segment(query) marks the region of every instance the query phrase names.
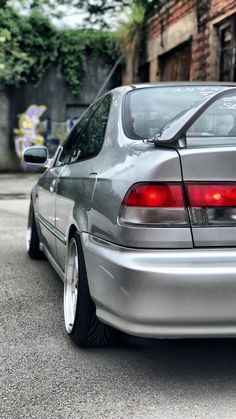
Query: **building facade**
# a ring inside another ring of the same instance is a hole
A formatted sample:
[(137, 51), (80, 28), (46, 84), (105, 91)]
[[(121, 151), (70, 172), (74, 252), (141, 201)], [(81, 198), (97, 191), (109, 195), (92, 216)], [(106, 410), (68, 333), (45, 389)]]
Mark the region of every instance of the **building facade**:
[[(214, 81), (236, 81), (236, 0), (170, 0), (159, 12), (150, 17), (147, 23), (145, 37), (145, 47), (141, 53), (138, 60), (127, 59), (126, 68), (123, 75), (123, 84), (138, 82), (179, 81), (197, 80)], [(137, 64), (132, 66), (132, 62)]]

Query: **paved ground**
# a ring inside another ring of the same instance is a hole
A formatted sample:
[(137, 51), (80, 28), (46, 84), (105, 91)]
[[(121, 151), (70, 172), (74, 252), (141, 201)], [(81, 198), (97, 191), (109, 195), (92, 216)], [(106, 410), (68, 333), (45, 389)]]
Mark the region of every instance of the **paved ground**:
[(28, 174), (20, 173), (18, 174), (0, 174), (0, 199), (12, 199), (13, 197), (21, 199), (29, 196), (32, 188), (40, 174)]
[[(25, 230), (28, 199), (8, 199), (0, 200), (0, 325), (0, 360), (1, 364), (0, 385), (0, 419), (36, 418), (40, 419), (127, 418), (141, 419), (196, 418), (236, 418), (236, 340), (215, 340), (149, 341), (140, 340), (123, 342), (120, 346), (105, 349), (87, 350), (79, 350), (70, 341), (63, 329), (62, 302), (63, 290), (62, 283), (46, 261), (32, 261), (25, 255)], [(24, 178), (23, 191), (28, 190), (32, 179)], [(12, 182), (12, 178), (5, 177), (5, 187), (8, 191), (7, 182)]]

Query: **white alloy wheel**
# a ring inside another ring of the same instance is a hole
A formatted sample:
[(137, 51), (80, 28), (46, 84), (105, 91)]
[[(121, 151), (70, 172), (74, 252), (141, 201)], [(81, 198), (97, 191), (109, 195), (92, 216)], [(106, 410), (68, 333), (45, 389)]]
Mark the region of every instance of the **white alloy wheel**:
[(31, 243), (32, 233), (32, 227), (30, 226), (28, 226), (26, 234), (26, 249), (29, 254), (30, 245)]
[(69, 245), (67, 261), (66, 272), (64, 284), (64, 313), (65, 325), (67, 333), (70, 334), (72, 331), (74, 325), (76, 313), (78, 294), (79, 269), (78, 266), (78, 250), (76, 241), (73, 237), (70, 241)]

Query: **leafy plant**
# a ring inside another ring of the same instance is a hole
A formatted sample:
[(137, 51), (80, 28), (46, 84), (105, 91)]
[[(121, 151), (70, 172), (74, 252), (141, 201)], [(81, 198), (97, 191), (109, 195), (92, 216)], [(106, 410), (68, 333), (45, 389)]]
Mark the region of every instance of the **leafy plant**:
[(131, 65), (133, 76), (133, 80), (135, 80), (139, 64), (140, 57), (144, 52), (145, 46), (144, 48), (145, 32), (146, 28), (147, 20), (151, 12), (159, 10), (168, 0), (152, 0), (148, 1), (144, 0), (134, 0), (131, 5), (129, 11), (129, 16), (127, 20), (123, 22), (121, 22), (117, 30), (117, 34), (121, 50), (123, 54), (126, 58), (126, 62), (129, 62)]
[(115, 42), (110, 33), (96, 30), (59, 30), (52, 26), (48, 19), (37, 9), (33, 9), (32, 13), (28, 16), (21, 16), (9, 8), (0, 9), (0, 88), (1, 90), (9, 86), (18, 86), (25, 82), (39, 83), (48, 67), (53, 63), (60, 64), (65, 78), (72, 92), (77, 94), (84, 72), (84, 63), (85, 57), (89, 56), (98, 57), (102, 56), (107, 62), (112, 64), (116, 59), (118, 53)]
[(55, 62), (58, 57), (60, 44), (60, 38), (58, 32), (51, 24), (47, 18), (42, 15), (38, 10), (34, 10), (28, 18), (22, 19), (20, 21), (21, 23), (19, 28), (21, 40), (20, 41), (20, 47), (27, 55), (31, 57), (32, 63), (26, 75), (32, 82), (37, 83), (41, 78), (51, 63)]
[(145, 12), (146, 16), (155, 9), (157, 9), (163, 4), (167, 2), (167, 0), (58, 0), (59, 4), (70, 4), (70, 6), (73, 6), (83, 10), (87, 14), (86, 18), (86, 22), (90, 27), (94, 27), (107, 28), (113, 29), (114, 17), (119, 17), (122, 13), (123, 15), (132, 13), (135, 8), (142, 8)]
[(9, 13), (9, 11), (1, 9), (0, 12), (0, 20), (1, 24), (0, 35), (0, 89), (12, 84), (17, 85), (22, 81), (23, 81), (28, 69), (32, 64), (32, 59), (26, 52), (21, 49), (20, 42), (20, 36), (19, 38), (17, 23), (18, 25), (18, 16), (14, 14)]
[(135, 4), (131, 9), (131, 13), (127, 21), (121, 23), (117, 31), (118, 38), (120, 41), (121, 49), (125, 55), (132, 53), (133, 54), (138, 47), (145, 28), (145, 7), (141, 4)]
[(61, 40), (60, 55), (62, 70), (66, 80), (73, 93), (77, 93), (85, 71), (84, 67), (85, 61), (85, 57), (91, 56), (95, 58), (103, 57), (107, 62), (112, 64), (117, 58), (118, 51), (117, 51), (115, 43), (112, 36), (107, 32), (92, 30), (67, 30), (61, 32)]

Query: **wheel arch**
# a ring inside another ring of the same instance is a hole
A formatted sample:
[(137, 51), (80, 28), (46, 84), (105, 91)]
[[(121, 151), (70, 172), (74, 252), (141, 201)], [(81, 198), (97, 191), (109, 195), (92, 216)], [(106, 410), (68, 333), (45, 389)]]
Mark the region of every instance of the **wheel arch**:
[(31, 195), (29, 207), (28, 211), (27, 226), (29, 226), (32, 221), (32, 219), (34, 208), (33, 200), (32, 195)]
[(67, 241), (68, 245), (72, 237), (74, 237), (75, 233), (78, 232), (79, 232), (78, 229), (75, 224), (72, 224), (69, 229)]

